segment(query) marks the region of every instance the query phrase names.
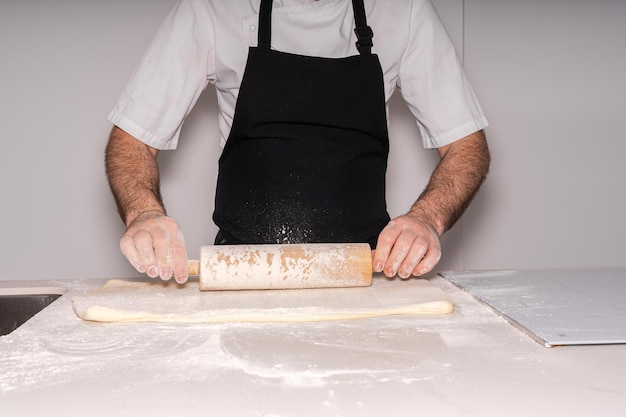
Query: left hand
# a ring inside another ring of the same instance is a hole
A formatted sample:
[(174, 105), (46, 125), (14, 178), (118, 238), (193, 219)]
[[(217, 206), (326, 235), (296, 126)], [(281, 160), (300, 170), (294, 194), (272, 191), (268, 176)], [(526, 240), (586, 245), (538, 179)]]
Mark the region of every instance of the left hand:
[(434, 268), (441, 258), (440, 236), (433, 225), (417, 214), (405, 214), (391, 220), (379, 235), (376, 249), (373, 253), (373, 272), (383, 272), (388, 277), (398, 276), (404, 279), (408, 278), (412, 275), (419, 276), (426, 274)]

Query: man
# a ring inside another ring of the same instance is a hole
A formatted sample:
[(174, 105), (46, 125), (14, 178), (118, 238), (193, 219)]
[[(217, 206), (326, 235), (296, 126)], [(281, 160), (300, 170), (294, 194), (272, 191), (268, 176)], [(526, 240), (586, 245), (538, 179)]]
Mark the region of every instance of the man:
[[(441, 257), (439, 238), (462, 214), (485, 177), (489, 164), (489, 152), (482, 129), (488, 125), (448, 38), (429, 0), (274, 0), (221, 1), (217, 0), (180, 0), (161, 27), (109, 118), (114, 124), (106, 151), (107, 175), (121, 215), (128, 229), (121, 240), (121, 250), (139, 272), (184, 283), (187, 278), (187, 256), (182, 232), (174, 220), (166, 216), (159, 189), (158, 150), (175, 148), (182, 122), (208, 82), (217, 88), (223, 151), (220, 162), (214, 219), (219, 228), (216, 244), (327, 242), (368, 242), (373, 247), (373, 270), (392, 276), (422, 275), (433, 269)], [(398, 87), (419, 124), (425, 148), (436, 148), (441, 159), (425, 190), (407, 213), (391, 220), (386, 211), (384, 182), (388, 149), (386, 103)]]

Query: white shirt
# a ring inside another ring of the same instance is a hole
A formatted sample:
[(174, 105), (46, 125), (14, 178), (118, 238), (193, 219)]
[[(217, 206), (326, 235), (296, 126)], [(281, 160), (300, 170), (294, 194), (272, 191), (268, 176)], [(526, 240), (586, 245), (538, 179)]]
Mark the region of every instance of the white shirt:
[[(208, 84), (213, 84), (217, 90), (220, 140), (223, 146), (230, 132), (237, 97), (247, 58), (248, 47), (257, 45), (258, 13), (260, 0), (180, 0), (161, 26), (109, 116), (111, 122), (148, 145), (158, 149), (176, 149), (183, 122)], [(398, 88), (418, 123), (425, 148), (432, 148), (444, 146), (487, 126), (487, 122), (449, 38), (429, 0), (365, 0), (367, 20), (374, 33), (372, 53), (378, 54), (383, 71), (386, 102)], [(351, 0), (274, 0), (272, 19), (272, 49), (304, 55), (337, 58), (356, 55), (353, 8)]]

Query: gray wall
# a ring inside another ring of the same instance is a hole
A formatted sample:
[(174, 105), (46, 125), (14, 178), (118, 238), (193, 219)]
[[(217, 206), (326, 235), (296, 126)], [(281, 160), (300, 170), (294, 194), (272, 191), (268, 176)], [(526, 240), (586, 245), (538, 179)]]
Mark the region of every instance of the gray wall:
[(624, 217), (626, 210), (626, 135), (623, 130), (626, 116), (626, 0), (561, 0), (553, 1), (531, 0), (465, 0), (465, 66), (491, 122), (489, 130), (493, 152), (493, 170), (483, 193), (465, 220), (464, 268), (502, 268), (610, 266), (626, 266), (626, 221)]
[[(626, 233), (626, 222), (621, 218), (626, 208), (625, 166), (622, 160), (626, 146), (620, 127), (625, 118), (626, 75), (626, 2), (615, 0), (582, 1), (436, 0), (435, 4), (459, 52), (492, 126), (487, 131), (494, 158), (489, 180), (462, 221), (444, 237), (444, 257), (438, 269), (487, 269), (578, 266), (626, 266), (622, 238)], [(0, 188), (2, 192), (0, 250), (2, 280), (129, 277), (137, 275), (117, 249), (123, 230), (103, 175), (103, 151), (110, 126), (106, 117), (148, 42), (175, 0), (75, 1), (24, 0), (0, 3), (0, 120), (4, 144), (0, 159)], [(179, 221), (185, 233), (191, 257), (196, 256), (200, 245), (212, 242), (216, 230), (211, 221), (218, 146), (214, 92), (207, 90), (185, 125), (179, 151), (160, 153), (164, 195), (169, 213)], [(391, 103), (390, 131), (392, 139), (388, 204), (392, 215), (403, 213), (420, 192), (437, 160), (435, 152), (422, 150), (416, 126), (398, 96)]]

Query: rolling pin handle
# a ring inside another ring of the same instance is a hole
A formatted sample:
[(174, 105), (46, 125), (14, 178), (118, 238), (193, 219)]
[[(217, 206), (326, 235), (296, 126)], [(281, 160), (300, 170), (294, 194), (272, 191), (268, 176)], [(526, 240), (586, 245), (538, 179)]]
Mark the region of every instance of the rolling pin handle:
[(192, 276), (198, 276), (200, 273), (200, 261), (191, 259), (189, 260), (188, 261), (188, 265), (189, 275)]

